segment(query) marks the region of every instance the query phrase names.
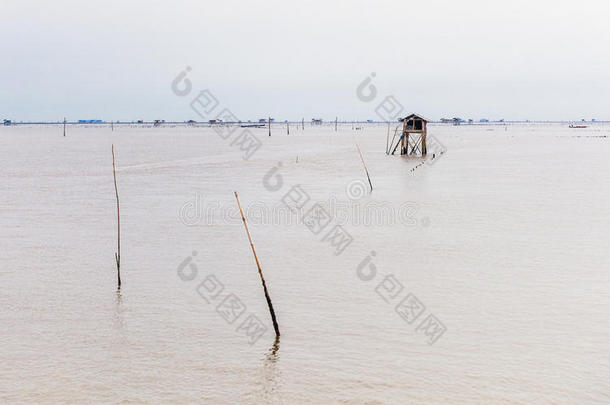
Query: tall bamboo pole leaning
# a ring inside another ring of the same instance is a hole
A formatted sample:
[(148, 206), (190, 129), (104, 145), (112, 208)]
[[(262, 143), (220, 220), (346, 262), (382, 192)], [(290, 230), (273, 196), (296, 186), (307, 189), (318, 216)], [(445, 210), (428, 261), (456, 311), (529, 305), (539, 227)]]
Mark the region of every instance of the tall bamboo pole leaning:
[(237, 192), (234, 192), (237, 201), (241, 216), (254, 257), (257, 265), (258, 271), (262, 284), (264, 291), (265, 297), (269, 308), (272, 321), (275, 332), (277, 337), (281, 336), (280, 335), (279, 327), (278, 325), (273, 307), (266, 285), (259, 260), (256, 253), (255, 249), (249, 230), (242, 207)]
[(117, 275), (118, 289), (120, 290), (121, 286), (120, 267), (120, 211), (119, 198), (116, 177), (116, 170), (114, 149), (114, 145), (112, 145), (113, 171), (114, 183), (116, 200), (117, 210), (117, 252), (115, 252), (115, 257), (117, 268)]
[(368, 170), (362, 155), (361, 151), (357, 142), (354, 137), (354, 140), (361, 159), (363, 166), (364, 167), (371, 190), (371, 192), (373, 191), (373, 187), (371, 181)]

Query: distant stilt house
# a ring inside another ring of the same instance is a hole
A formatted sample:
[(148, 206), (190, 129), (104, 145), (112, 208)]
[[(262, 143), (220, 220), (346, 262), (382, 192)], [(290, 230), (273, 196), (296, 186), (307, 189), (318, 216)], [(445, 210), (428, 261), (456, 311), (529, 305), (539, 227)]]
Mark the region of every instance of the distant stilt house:
[(312, 118), (312, 125), (322, 125), (323, 121), (320, 117), (319, 119), (314, 118), (313, 120)]
[(408, 155), (421, 154), (422, 157), (427, 155), (427, 124), (429, 120), (420, 116), (415, 114), (412, 114), (399, 120), (402, 122), (402, 133), (396, 144), (392, 149), (392, 154), (394, 154), (397, 148), (400, 146), (400, 155)]

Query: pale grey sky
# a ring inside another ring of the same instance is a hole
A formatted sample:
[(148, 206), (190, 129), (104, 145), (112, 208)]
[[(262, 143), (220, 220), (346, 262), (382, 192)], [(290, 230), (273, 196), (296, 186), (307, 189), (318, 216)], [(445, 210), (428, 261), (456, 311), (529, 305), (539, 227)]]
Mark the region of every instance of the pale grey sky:
[[(296, 1), (278, 0), (256, 1), (68, 1), (2, 0), (0, 14), (0, 117), (16, 120), (101, 119), (108, 120), (157, 119), (176, 120), (199, 119), (188, 104), (200, 90), (209, 89), (219, 101), (219, 107), (228, 108), (242, 121), (271, 115), (278, 120), (320, 117), (327, 119), (378, 119), (374, 109), (387, 95), (394, 95), (407, 111), (416, 111), (431, 118), (450, 117), (504, 119), (610, 119), (609, 98), (610, 44), (610, 1), (483, 1), (475, 0), (453, 1), (428, 0), (416, 1)], [(191, 95), (179, 98), (171, 90), (171, 81), (187, 66), (192, 68), (188, 76), (193, 88)], [(376, 99), (367, 103), (356, 97), (356, 87), (372, 72), (377, 73), (372, 83), (378, 91)]]

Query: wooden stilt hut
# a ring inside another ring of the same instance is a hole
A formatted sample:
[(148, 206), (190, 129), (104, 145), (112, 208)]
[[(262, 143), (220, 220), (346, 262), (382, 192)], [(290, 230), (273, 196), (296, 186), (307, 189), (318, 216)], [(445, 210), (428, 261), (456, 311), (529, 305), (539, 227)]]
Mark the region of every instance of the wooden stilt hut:
[(402, 122), (402, 132), (400, 138), (392, 148), (392, 155), (400, 145), (400, 155), (421, 155), (422, 157), (427, 155), (427, 146), (426, 142), (427, 132), (427, 124), (429, 120), (416, 114), (412, 114), (399, 120)]

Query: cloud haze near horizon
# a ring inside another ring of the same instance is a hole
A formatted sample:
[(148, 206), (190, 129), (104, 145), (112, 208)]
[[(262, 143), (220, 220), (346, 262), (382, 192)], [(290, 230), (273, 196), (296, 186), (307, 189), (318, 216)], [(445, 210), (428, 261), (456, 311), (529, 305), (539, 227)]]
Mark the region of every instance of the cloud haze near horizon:
[(171, 2), (127, 1), (7, 1), (2, 2), (0, 85), (0, 117), (18, 121), (74, 119), (133, 120), (202, 120), (189, 108), (190, 97), (178, 97), (171, 92), (170, 83), (188, 65), (194, 91), (208, 89), (241, 120), (256, 119), (271, 115), (278, 120), (320, 117), (327, 119), (377, 119), (374, 111), (377, 101), (367, 104), (356, 97), (356, 87), (373, 72), (379, 99), (393, 94), (408, 112), (415, 111), (431, 118), (450, 117), (520, 120), (610, 119), (610, 111), (606, 107), (610, 84), (606, 77), (610, 69), (608, 18), (610, 3), (601, 1), (444, 1), (261, 1), (175, 1)]

